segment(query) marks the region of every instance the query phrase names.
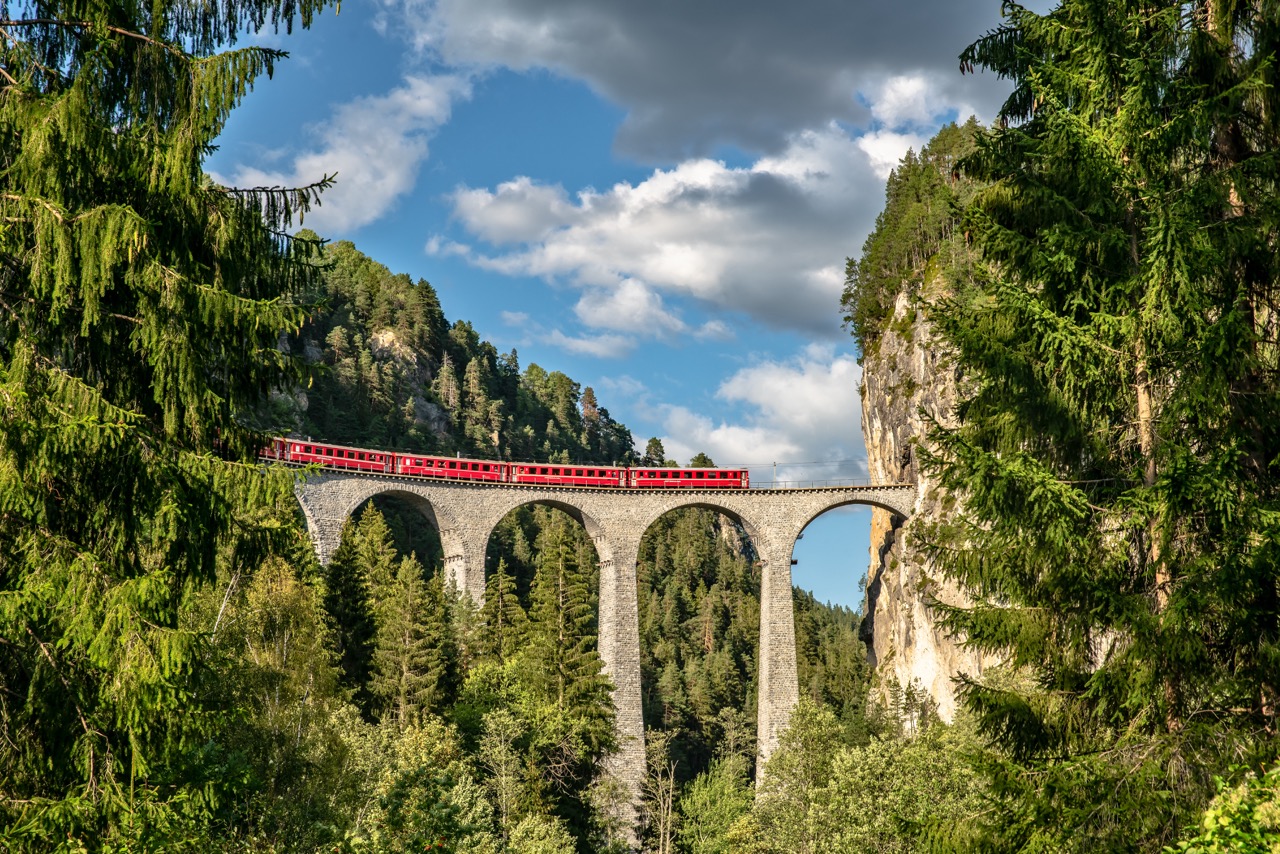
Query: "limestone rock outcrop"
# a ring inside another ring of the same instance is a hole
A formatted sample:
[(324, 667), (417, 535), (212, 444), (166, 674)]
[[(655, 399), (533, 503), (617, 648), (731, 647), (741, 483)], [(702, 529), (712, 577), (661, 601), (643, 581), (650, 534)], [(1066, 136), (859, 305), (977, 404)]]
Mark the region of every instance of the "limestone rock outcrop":
[(939, 623), (930, 603), (967, 604), (965, 596), (953, 583), (942, 577), (921, 547), (921, 534), (929, 525), (956, 508), (956, 499), (919, 468), (917, 449), (927, 441), (929, 417), (951, 424), (959, 392), (959, 378), (935, 340), (929, 323), (905, 293), (895, 303), (892, 319), (886, 323), (876, 349), (864, 357), (862, 395), (863, 431), (873, 483), (911, 482), (917, 486), (914, 514), (904, 522), (881, 508), (873, 511), (866, 608), (861, 634), (882, 684), (916, 685), (926, 689), (936, 703), (939, 717), (951, 722), (958, 704), (954, 678), (961, 673), (978, 674), (993, 662), (964, 648), (962, 639), (951, 636)]

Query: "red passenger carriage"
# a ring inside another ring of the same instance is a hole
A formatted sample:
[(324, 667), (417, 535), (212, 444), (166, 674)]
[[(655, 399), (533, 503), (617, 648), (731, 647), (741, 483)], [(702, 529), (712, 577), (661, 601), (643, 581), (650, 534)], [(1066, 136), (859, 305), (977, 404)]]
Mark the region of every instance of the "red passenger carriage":
[(397, 473), (402, 475), (473, 481), (507, 482), (510, 465), (505, 463), (454, 458), (431, 457), (414, 454), (398, 454)]
[(393, 471), (394, 454), (387, 452), (333, 445), (288, 438), (286, 442), (285, 457), (289, 462), (301, 464), (316, 464), (340, 469), (382, 473), (389, 473)]
[(631, 468), (629, 472), (629, 486), (636, 488), (728, 489), (745, 489), (749, 487), (747, 470), (708, 468)]
[(513, 483), (567, 486), (613, 487), (626, 486), (625, 468), (582, 465), (526, 464), (516, 463), (511, 465)]

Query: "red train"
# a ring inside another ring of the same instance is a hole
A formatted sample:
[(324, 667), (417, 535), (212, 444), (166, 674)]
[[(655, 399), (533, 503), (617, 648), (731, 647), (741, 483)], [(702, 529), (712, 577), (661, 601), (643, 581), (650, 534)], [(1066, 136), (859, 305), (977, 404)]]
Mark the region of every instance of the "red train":
[(262, 453), (262, 457), (300, 465), (316, 465), (343, 470), (462, 481), (607, 488), (672, 489), (749, 489), (748, 471), (743, 469), (697, 468), (641, 468), (575, 464), (510, 463), (381, 451), (326, 444), (294, 438), (276, 438)]

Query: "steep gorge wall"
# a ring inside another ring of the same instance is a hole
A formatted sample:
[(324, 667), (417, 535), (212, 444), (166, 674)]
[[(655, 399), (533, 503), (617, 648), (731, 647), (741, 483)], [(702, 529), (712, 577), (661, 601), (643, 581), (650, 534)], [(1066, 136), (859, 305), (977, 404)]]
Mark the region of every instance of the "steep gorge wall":
[(873, 512), (866, 609), (860, 635), (868, 647), (869, 659), (883, 685), (895, 679), (900, 686), (917, 685), (929, 691), (943, 720), (952, 721), (957, 705), (954, 677), (959, 673), (980, 674), (991, 662), (967, 650), (939, 624), (930, 603), (968, 604), (963, 592), (937, 572), (920, 545), (922, 531), (955, 507), (955, 499), (917, 465), (917, 446), (927, 440), (927, 416), (950, 424), (958, 395), (958, 381), (954, 370), (934, 341), (930, 325), (905, 293), (895, 301), (892, 317), (884, 326), (875, 351), (865, 356), (863, 365), (862, 406), (863, 430), (872, 482), (908, 482), (917, 484), (917, 499), (913, 515), (895, 528), (891, 512), (877, 509)]

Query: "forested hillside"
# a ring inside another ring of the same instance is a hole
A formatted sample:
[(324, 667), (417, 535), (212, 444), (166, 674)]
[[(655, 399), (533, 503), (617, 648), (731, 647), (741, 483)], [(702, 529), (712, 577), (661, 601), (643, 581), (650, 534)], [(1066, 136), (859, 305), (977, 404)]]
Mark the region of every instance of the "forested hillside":
[(308, 386), (275, 398), (269, 426), (331, 442), (493, 459), (562, 462), (626, 463), (635, 457), (632, 435), (598, 405), (593, 388), (584, 388), (559, 371), (547, 371), (533, 363), (522, 371), (515, 350), (501, 355), (465, 321), (448, 322), (430, 283), (390, 272), (347, 241), (325, 246), (320, 286), (304, 299), (319, 306), (300, 330), (282, 343), (315, 368)]

